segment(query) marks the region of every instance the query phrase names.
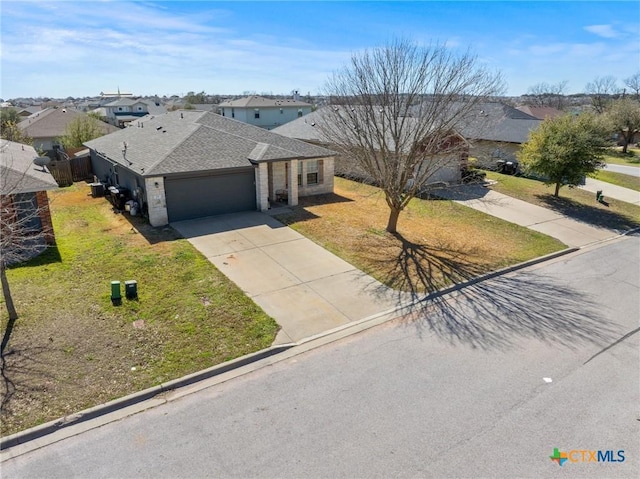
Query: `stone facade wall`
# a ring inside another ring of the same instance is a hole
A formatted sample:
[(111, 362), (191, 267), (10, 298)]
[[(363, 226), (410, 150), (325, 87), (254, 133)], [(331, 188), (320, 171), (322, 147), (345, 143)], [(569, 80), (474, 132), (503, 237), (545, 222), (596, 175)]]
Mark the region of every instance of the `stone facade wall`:
[[(329, 193), (333, 192), (334, 184), (334, 160), (331, 156), (330, 158), (323, 158), (318, 160), (322, 166), (319, 170), (319, 183), (311, 185), (307, 184), (307, 169), (309, 160), (299, 160), (302, 164), (302, 184), (298, 184), (298, 166), (295, 160), (291, 162), (290, 172), (298, 188), (298, 196), (301, 197)], [(288, 170), (285, 162), (276, 162), (272, 164), (272, 172), (273, 188), (270, 192), (270, 200), (275, 199), (275, 192), (278, 190), (286, 190), (288, 183), (286, 176)]]
[(157, 177), (145, 178), (145, 188), (147, 200), (148, 215), (150, 224), (154, 227), (168, 225), (168, 214), (166, 204), (166, 197), (164, 185), (164, 177)]

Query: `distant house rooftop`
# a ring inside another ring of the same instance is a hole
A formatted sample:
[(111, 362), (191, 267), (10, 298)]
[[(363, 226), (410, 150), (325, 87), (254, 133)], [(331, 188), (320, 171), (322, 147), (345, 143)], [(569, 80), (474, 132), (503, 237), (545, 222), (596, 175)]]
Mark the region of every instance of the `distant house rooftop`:
[(311, 104), (293, 99), (270, 99), (259, 96), (250, 96), (235, 100), (222, 102), (219, 106), (222, 107), (251, 108), (257, 108), (280, 107), (286, 106), (295, 107), (300, 107), (304, 106), (308, 107), (312, 106)]

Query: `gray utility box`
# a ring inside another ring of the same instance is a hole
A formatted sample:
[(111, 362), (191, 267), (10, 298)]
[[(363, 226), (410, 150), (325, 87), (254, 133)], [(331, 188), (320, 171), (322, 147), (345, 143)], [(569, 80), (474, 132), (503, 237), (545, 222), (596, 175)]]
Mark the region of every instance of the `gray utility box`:
[(128, 280), (126, 281), (125, 282), (125, 295), (127, 299), (136, 299), (138, 296), (137, 285), (137, 281), (135, 280)]

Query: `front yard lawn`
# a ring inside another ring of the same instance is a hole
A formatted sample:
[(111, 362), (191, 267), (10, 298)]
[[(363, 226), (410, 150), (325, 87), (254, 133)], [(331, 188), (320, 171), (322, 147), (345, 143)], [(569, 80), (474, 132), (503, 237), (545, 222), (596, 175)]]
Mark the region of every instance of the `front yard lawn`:
[(414, 199), (400, 217), (398, 227), (399, 235), (392, 235), (385, 231), (389, 210), (380, 189), (336, 177), (334, 195), (300, 198), (300, 205), (292, 209), (292, 213), (279, 215), (278, 219), (394, 289), (416, 292), (430, 292), (499, 268), (521, 262), (563, 249), (564, 245), (555, 239), (446, 200), (430, 200)]
[[(155, 229), (137, 218), (114, 213), (106, 199), (88, 197), (89, 188), (83, 183), (50, 194), (57, 246), (31, 262), (9, 269), (7, 273), (19, 316), (4, 355), (2, 392), (1, 431), (5, 435), (81, 410), (270, 346), (278, 329), (278, 325), (171, 228)], [(110, 299), (110, 281), (137, 279), (139, 297), (137, 301), (123, 298), (121, 306), (113, 306)], [(3, 302), (1, 316), (4, 333), (8, 318)]]
[(604, 161), (608, 163), (631, 166), (640, 166), (640, 148), (630, 147), (628, 148), (628, 152), (626, 155), (621, 153), (621, 147), (617, 147), (615, 148), (611, 148), (609, 152), (605, 156)]
[(605, 197), (610, 206), (603, 205), (597, 202), (593, 193), (577, 188), (561, 187), (558, 199), (553, 196), (554, 186), (547, 186), (539, 180), (500, 174), (495, 172), (487, 172), (487, 178), (498, 182), (490, 187), (498, 192), (541, 206), (552, 209), (571, 218), (605, 228), (623, 232), (640, 226), (640, 206)]
[(599, 180), (619, 186), (637, 191), (640, 191), (640, 177), (623, 174), (610, 171), (606, 170), (600, 170), (595, 178)]

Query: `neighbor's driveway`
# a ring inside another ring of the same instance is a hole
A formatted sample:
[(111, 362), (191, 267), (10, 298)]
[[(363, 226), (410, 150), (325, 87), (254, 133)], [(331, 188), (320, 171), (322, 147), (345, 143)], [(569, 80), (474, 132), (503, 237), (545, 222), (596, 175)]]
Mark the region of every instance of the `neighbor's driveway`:
[(274, 344), (281, 344), (300, 340), (396, 307), (399, 303), (399, 295), (348, 263), (266, 214), (255, 212), (246, 212), (177, 222), (170, 224), (180, 233), (224, 274), (233, 281), (267, 313), (282, 326)]

